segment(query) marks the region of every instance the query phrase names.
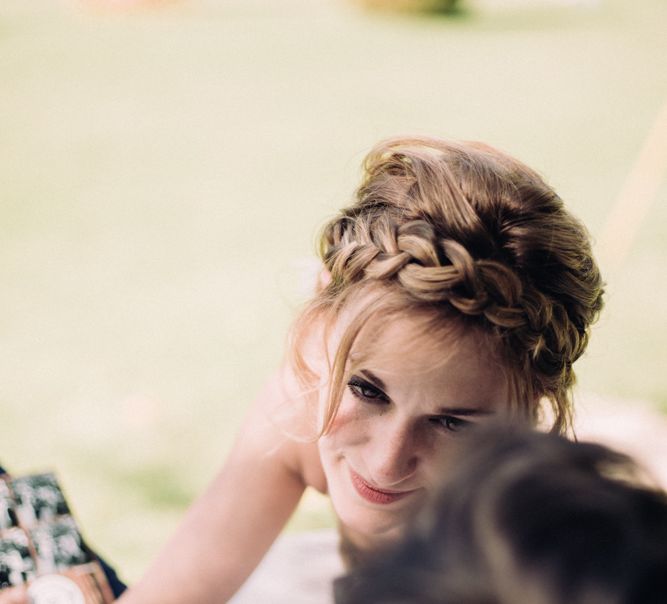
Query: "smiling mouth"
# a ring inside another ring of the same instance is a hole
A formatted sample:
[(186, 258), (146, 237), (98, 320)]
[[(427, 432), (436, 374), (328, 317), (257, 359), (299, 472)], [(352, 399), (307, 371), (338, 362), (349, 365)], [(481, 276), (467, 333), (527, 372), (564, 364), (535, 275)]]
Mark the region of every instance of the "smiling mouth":
[(352, 484), (359, 495), (366, 500), (372, 503), (385, 505), (390, 504), (404, 498), (420, 489), (415, 489), (404, 491), (395, 491), (379, 489), (370, 485), (358, 474), (350, 468), (350, 475)]

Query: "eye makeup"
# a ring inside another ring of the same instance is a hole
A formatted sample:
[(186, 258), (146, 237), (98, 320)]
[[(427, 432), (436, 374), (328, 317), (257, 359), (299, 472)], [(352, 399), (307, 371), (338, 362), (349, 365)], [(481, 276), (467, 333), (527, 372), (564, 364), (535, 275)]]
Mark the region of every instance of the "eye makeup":
[(378, 387), (369, 381), (357, 375), (353, 375), (349, 380), (347, 386), (351, 393), (357, 398), (365, 402), (380, 403), (389, 403), (389, 397)]
[[(385, 391), (386, 387), (383, 382), (369, 371), (365, 370), (357, 375), (353, 375), (348, 379), (347, 387), (353, 396), (364, 403), (385, 405), (392, 401)], [(462, 432), (477, 422), (463, 418), (488, 415), (488, 413), (480, 409), (470, 408), (442, 408), (440, 413), (427, 418), (429, 423), (439, 430), (454, 433)]]

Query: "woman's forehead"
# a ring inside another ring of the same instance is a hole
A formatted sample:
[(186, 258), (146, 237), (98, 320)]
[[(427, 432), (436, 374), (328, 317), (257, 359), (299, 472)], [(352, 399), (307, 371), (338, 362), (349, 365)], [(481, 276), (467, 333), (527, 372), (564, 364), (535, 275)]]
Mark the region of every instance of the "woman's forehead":
[[(453, 309), (446, 307), (437, 308), (411, 305), (392, 288), (375, 287), (368, 290), (361, 290), (351, 297), (325, 330), (325, 345), (330, 360), (338, 355), (340, 344), (347, 341), (351, 348), (344, 347), (349, 367), (364, 365), (380, 368), (400, 367), (402, 371), (419, 372), (433, 369), (450, 362), (451, 357), (457, 357), (460, 363), (470, 359), (500, 366), (498, 341), (480, 326), (468, 320)], [(351, 341), (347, 340), (351, 330), (354, 334)]]
[(490, 338), (481, 333), (481, 329), (467, 328), (455, 320), (435, 321), (427, 315), (411, 316), (378, 318), (368, 322), (355, 341), (350, 354), (350, 360), (353, 365), (361, 364), (418, 372), (436, 370), (441, 366), (447, 365), (451, 367), (463, 363), (483, 366), (496, 358), (496, 350)]

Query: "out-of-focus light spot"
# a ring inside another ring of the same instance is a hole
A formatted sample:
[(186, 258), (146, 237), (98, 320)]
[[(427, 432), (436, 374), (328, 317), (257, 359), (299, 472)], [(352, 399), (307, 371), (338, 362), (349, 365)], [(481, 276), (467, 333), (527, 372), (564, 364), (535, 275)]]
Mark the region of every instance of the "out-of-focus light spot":
[(607, 219), (599, 239), (598, 248), (600, 259), (612, 269), (619, 267), (629, 252), (642, 224), (646, 218), (657, 196), (667, 170), (667, 103), (666, 101), (649, 131), (638, 156), (624, 183), (617, 199)]
[(154, 399), (138, 393), (129, 396), (122, 401), (119, 406), (121, 413), (123, 426), (126, 430), (139, 431), (153, 425), (158, 421), (160, 414), (160, 405), (158, 401)]

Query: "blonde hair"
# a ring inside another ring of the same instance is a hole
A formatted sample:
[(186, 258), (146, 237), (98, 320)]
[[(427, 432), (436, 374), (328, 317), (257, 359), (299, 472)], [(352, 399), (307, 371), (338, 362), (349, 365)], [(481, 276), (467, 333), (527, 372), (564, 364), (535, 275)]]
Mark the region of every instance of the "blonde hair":
[(379, 143), (364, 160), (364, 176), (354, 202), (326, 224), (319, 240), (319, 255), (330, 278), (296, 320), (292, 331), (290, 356), (296, 375), (311, 387), (318, 376), (303, 354), (304, 344), (317, 320), (333, 326), (342, 309), (363, 300), (343, 334), (330, 366), (330, 387), (322, 434), (330, 428), (344, 390), (349, 354), (367, 320), (422, 313), (431, 327), (456, 325), (484, 333), (506, 369), (514, 406), (532, 422), (539, 420), (542, 399), (546, 399), (553, 413), (553, 431), (564, 432), (571, 424), (572, 407), (571, 388), (576, 380), (572, 365), (586, 349), (590, 326), (602, 308), (602, 280), (592, 255), (587, 230), (565, 208), (562, 201), (534, 170), (490, 146), (473, 142), (454, 142), (428, 137), (395, 138)]

